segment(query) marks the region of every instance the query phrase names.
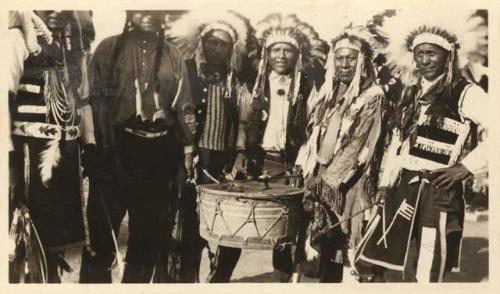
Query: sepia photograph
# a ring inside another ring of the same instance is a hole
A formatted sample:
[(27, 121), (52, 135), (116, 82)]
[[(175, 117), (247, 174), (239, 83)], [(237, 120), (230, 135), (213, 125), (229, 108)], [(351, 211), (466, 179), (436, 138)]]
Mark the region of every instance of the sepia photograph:
[[(494, 93), (499, 79), (497, 45), (499, 6), (492, 0), (476, 7), (434, 1), (401, 1), (393, 6), (361, 1), (241, 1), (198, 2), (190, 6), (156, 1), (120, 8), (104, 3), (81, 5), (66, 4), (60, 11), (39, 3), (3, 9), (6, 27), (2, 44), (4, 73), (0, 76), (9, 93), (1, 106), (4, 197), (2, 201), (4, 274), (1, 280), (8, 284), (84, 284), (333, 283), (366, 289), (366, 283), (407, 285), (469, 283), (490, 285), (499, 242), (490, 211), (490, 164), (500, 153), (492, 140), (500, 102)], [(333, 284), (322, 291), (336, 291)], [(203, 293), (219, 292), (207, 287)]]

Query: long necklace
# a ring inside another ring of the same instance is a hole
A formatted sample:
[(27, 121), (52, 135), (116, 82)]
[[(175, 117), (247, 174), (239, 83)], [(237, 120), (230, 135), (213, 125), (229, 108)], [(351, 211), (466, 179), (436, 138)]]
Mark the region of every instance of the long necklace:
[(45, 99), (48, 106), (48, 112), (51, 113), (55, 123), (64, 130), (68, 126), (73, 126), (75, 119), (75, 102), (72, 95), (68, 95), (66, 88), (66, 84), (68, 80), (68, 72), (64, 48), (63, 50), (63, 62), (64, 66), (63, 70), (65, 79), (60, 79), (56, 69), (52, 68), (44, 72), (45, 84)]

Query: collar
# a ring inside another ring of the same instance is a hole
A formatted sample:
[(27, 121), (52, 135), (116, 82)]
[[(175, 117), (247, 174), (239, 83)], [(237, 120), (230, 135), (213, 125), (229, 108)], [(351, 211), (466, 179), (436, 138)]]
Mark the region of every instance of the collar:
[(215, 77), (217, 76), (208, 72), (207, 73), (206, 67), (207, 63), (200, 41), (200, 44), (196, 51), (194, 58), (196, 66), (198, 77), (204, 80), (210, 80), (210, 82), (222, 80), (224, 80), (227, 78), (227, 74), (231, 71), (231, 68), (228, 66), (225, 74), (219, 75), (221, 76)]
[(442, 74), (433, 80), (431, 81), (429, 81), (424, 78), (421, 79), (420, 85), (422, 89), (422, 95), (425, 93), (427, 93), (429, 89), (430, 89), (437, 84), (443, 79), (444, 75), (444, 73)]
[(138, 30), (134, 30), (129, 33), (130, 40), (131, 39), (137, 41), (138, 41), (143, 44), (152, 45), (158, 43), (160, 40), (157, 34), (155, 33), (150, 33), (142, 32)]
[(269, 75), (269, 81), (271, 82), (275, 82), (281, 81), (282, 84), (289, 84), (291, 81), (291, 74), (284, 75), (278, 73), (273, 70), (272, 70)]

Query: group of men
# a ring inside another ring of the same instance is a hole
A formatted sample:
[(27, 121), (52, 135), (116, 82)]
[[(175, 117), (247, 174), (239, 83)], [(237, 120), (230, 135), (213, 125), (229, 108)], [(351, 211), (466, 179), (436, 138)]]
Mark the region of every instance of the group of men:
[[(273, 170), (290, 176), (286, 184), (305, 189), (302, 221), (296, 243), (275, 247), (272, 262), (278, 281), (286, 282), (307, 263), (315, 265), (314, 275), (322, 282), (342, 282), (344, 265), (355, 262), (360, 273), (382, 281), (381, 268), (404, 270), (410, 240), (415, 237), (419, 246), (418, 281), (441, 281), (445, 272), (456, 266), (463, 227), (464, 210), (462, 181), (486, 168), (484, 147), (459, 160), (472, 124), (489, 125), (481, 111), (488, 100), (481, 88), (463, 78), (458, 65), (459, 39), (445, 26), (415, 26), (404, 39), (385, 40), (398, 45), (415, 61), (409, 71), (417, 78), (400, 93), (390, 130), (386, 124), (388, 84), (383, 86), (374, 60), (378, 53), (377, 35), (366, 26), (348, 26), (329, 42), (324, 42), (310, 25), (291, 15), (271, 14), (252, 27), (248, 19), (229, 10), (216, 13), (187, 12), (165, 30), (165, 11), (128, 11), (123, 33), (102, 40), (88, 62), (94, 31), (90, 12), (62, 11), (11, 12), (9, 26), (12, 46), (9, 106), (12, 126), (10, 159), (12, 224), (18, 224), (19, 210), (28, 211), (46, 259), (46, 282), (60, 282), (60, 268), (67, 269), (63, 251), (73, 247), (83, 247), (80, 283), (111, 283), (113, 268), (121, 263), (116, 241), (123, 218), (128, 213), (128, 239), (122, 283), (175, 282), (198, 282), (202, 250), (209, 245), (194, 231), (185, 235), (190, 237), (173, 251), (172, 228), (176, 211), (186, 209), (177, 205), (186, 185), (211, 183), (244, 176), (254, 178)], [(242, 250), (218, 245), (207, 282), (229, 282)], [(14, 228), (10, 233), (14, 242), (13, 262), (34, 253)], [(195, 199), (181, 221), (197, 224)], [(82, 204), (82, 177), (89, 177), (89, 192), (86, 206)], [(172, 266), (180, 266), (180, 274), (173, 278), (170, 274)], [(170, 256), (177, 254), (181, 264), (173, 265)], [(11, 281), (20, 281), (12, 266)], [(32, 274), (26, 281), (38, 282)], [(357, 248), (355, 257), (348, 253)]]

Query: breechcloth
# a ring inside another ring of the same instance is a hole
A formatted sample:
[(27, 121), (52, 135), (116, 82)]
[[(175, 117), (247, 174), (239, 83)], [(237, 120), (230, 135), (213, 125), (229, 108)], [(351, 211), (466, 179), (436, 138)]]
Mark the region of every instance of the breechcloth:
[(357, 257), (357, 262), (364, 262), (403, 272), (407, 262), (410, 240), (416, 239), (420, 256), (417, 266), (417, 278), (421, 282), (436, 282), (441, 281), (445, 272), (458, 267), (464, 218), (464, 208), (463, 189), (460, 182), (449, 190), (441, 189), (433, 186), (427, 178), (428, 174), (404, 169), (400, 176), (399, 184), (386, 200), (383, 207), (368, 225), (365, 235), (358, 248)]
[[(60, 283), (59, 265), (63, 262), (63, 254), (66, 249), (86, 246), (88, 242), (84, 224), (84, 218), (82, 206), (83, 201), (81, 193), (79, 154), (78, 143), (73, 140), (69, 141), (61, 140), (58, 144), (60, 159), (57, 167), (52, 169), (52, 176), (46, 187), (42, 182), (39, 167), (41, 163), (41, 153), (47, 149), (47, 139), (23, 136), (12, 136), (14, 150), (10, 156), (10, 160), (12, 183), (12, 195), (11, 204), (13, 208), (20, 204), (26, 205), (29, 209), (29, 213), (38, 234), (46, 258), (48, 274), (47, 283)], [(11, 282), (19, 282), (18, 278), (12, 271)], [(28, 276), (24, 282), (32, 282)], [(24, 267), (17, 272), (26, 270)]]

